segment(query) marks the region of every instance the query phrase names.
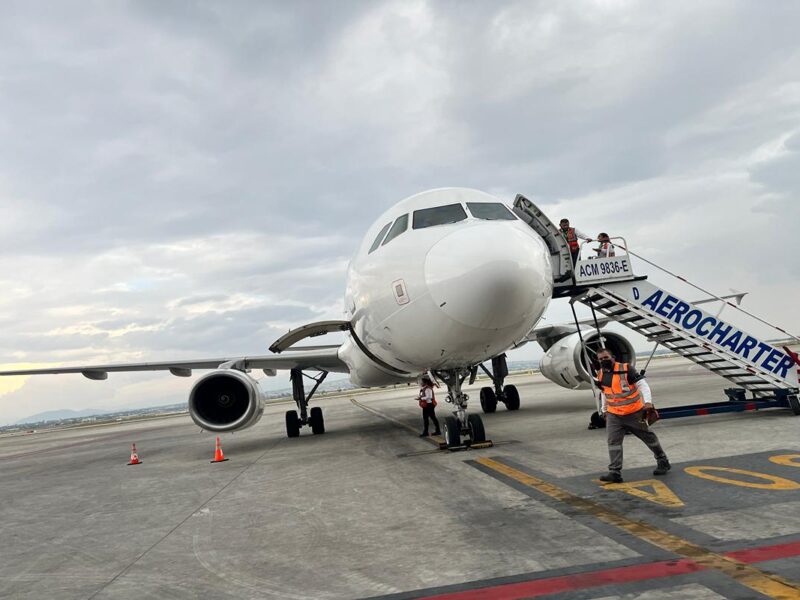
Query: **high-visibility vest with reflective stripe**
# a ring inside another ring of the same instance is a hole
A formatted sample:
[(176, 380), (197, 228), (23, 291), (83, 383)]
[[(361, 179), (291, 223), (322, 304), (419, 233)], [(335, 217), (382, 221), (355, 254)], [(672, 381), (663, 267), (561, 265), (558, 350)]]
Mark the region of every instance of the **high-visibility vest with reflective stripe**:
[(627, 378), (629, 365), (625, 363), (620, 364), (615, 362), (612, 374), (611, 385), (607, 386), (603, 384), (605, 371), (601, 371), (598, 382), (602, 390), (607, 402), (607, 411), (613, 414), (622, 415), (632, 414), (644, 408), (644, 403), (640, 392), (637, 385), (628, 383)]
[(602, 242), (598, 253), (598, 257), (611, 257), (615, 256), (614, 246), (607, 242)]
[(579, 246), (578, 238), (575, 231), (575, 228), (569, 227), (565, 233), (562, 229), (562, 233), (565, 237), (568, 243), (570, 250), (578, 250)]
[[(422, 409), (429, 405), (435, 407), (437, 406), (434, 390), (432, 385), (423, 385), (420, 391), (419, 396), (419, 404)], [(425, 390), (430, 388), (431, 392), (431, 399), (429, 403), (425, 396)]]

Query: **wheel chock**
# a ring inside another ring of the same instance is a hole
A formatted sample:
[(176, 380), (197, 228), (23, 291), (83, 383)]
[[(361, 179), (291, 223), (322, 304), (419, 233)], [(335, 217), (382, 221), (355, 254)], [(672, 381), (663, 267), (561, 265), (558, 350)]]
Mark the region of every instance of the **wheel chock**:
[(452, 452), (462, 451), (467, 450), (473, 450), (484, 449), (494, 447), (494, 443), (490, 440), (484, 440), (486, 441), (469, 444), (464, 444), (459, 446), (449, 447), (442, 441), (439, 446), (440, 450), (448, 450)]
[(471, 449), (481, 449), (490, 448), (494, 446), (494, 443), (490, 440), (485, 440), (487, 441), (470, 444), (469, 447)]

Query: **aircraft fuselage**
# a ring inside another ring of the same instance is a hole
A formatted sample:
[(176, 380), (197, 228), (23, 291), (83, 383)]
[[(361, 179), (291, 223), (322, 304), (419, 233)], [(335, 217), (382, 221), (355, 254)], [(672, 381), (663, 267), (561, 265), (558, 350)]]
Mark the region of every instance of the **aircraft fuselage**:
[(406, 198), (381, 215), (371, 226), (348, 267), (345, 301), (346, 318), (351, 321), (358, 340), (349, 338), (340, 350), (340, 357), (347, 363), (354, 383), (365, 386), (384, 385), (412, 378), (429, 369), (455, 369), (478, 364), (500, 354), (526, 335), (541, 317), (551, 299), (553, 284), (549, 255), (545, 243), (529, 226), (515, 216), (499, 199), (474, 189), (446, 188), (428, 191)]

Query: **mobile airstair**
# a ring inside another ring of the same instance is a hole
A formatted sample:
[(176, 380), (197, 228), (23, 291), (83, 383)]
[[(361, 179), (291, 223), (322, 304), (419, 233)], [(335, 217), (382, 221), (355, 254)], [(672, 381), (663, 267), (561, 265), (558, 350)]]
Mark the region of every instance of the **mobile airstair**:
[[(748, 333), (721, 318), (722, 309), (730, 307), (771, 328), (785, 338), (800, 339), (780, 328), (707, 291), (631, 252), (623, 238), (613, 238), (616, 256), (604, 257), (583, 257), (584, 252), (573, 267), (568, 245), (558, 229), (533, 203), (519, 194), (514, 201), (514, 212), (543, 237), (550, 251), (554, 282), (554, 297), (569, 297), (571, 303), (580, 302), (591, 309), (594, 324), (599, 328), (598, 313), (605, 319), (621, 323), (651, 341), (693, 361), (700, 366), (732, 382), (736, 387), (725, 390), (727, 401), (659, 409), (662, 418), (773, 408), (790, 408), (795, 415), (800, 415), (800, 402), (798, 398), (798, 363), (796, 355)], [(635, 276), (631, 262), (632, 256), (643, 261), (722, 303), (718, 313), (710, 314), (698, 306), (709, 301), (689, 302), (668, 291), (651, 284), (645, 276)]]

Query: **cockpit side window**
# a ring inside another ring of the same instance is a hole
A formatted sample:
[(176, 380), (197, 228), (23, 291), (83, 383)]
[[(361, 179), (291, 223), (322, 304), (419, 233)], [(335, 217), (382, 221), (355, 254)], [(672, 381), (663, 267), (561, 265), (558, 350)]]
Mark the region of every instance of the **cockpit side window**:
[(501, 203), (466, 203), (470, 211), (474, 218), (485, 220), (516, 220), (516, 218), (506, 206)]
[(381, 242), (389, 229), (391, 225), (391, 221), (382, 228), (375, 239), (375, 240), (370, 248), (368, 253), (372, 253), (374, 251), (380, 246)]
[(420, 229), (440, 225), (458, 222), (466, 219), (467, 215), (461, 204), (453, 204), (443, 206), (418, 210), (413, 213), (413, 229)]
[(407, 230), (408, 224), (408, 214), (404, 214), (395, 221), (382, 245), (386, 245), (392, 240)]

